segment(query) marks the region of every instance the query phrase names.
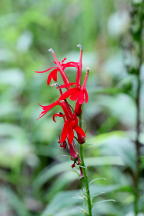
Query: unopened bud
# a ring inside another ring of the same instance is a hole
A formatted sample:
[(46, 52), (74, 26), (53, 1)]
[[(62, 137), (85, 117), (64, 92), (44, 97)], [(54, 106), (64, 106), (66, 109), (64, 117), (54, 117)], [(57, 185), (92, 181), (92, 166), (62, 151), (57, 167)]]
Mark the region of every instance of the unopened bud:
[(85, 137), (79, 135), (77, 139), (78, 143), (81, 144), (85, 143)]

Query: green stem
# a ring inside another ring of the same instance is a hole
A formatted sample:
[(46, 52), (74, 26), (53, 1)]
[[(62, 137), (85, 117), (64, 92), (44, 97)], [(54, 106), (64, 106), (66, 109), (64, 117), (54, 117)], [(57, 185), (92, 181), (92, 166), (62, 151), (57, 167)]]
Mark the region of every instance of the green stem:
[[(135, 5), (134, 3), (132, 4), (134, 13), (133, 17), (132, 17), (135, 23), (136, 21), (139, 27), (136, 32), (134, 31), (132, 31), (132, 36), (136, 46), (136, 55), (138, 59), (137, 74), (137, 87), (135, 103), (136, 105), (136, 136), (135, 140), (136, 156), (136, 170), (134, 182), (135, 190), (134, 210), (135, 216), (137, 216), (139, 212), (139, 207), (140, 191), (139, 187), (140, 179), (140, 166), (141, 162), (140, 160), (141, 152), (140, 133), (141, 119), (140, 121), (141, 109), (141, 105), (140, 107), (141, 99), (141, 70), (143, 59), (143, 25), (144, 17), (143, 13), (144, 7), (144, 2), (140, 3), (140, 5)], [(137, 37), (135, 36), (136, 34), (137, 36)]]
[[(81, 165), (83, 176), (81, 179), (83, 189), (84, 187), (86, 191), (86, 199), (88, 210), (88, 214), (86, 215), (91, 216), (92, 216), (92, 204), (90, 192), (89, 187), (89, 182), (87, 173), (87, 169), (85, 165), (84, 158), (84, 150), (83, 152), (84, 145), (82, 144), (80, 144), (80, 153)], [(82, 116), (80, 116), (80, 126), (82, 126)]]

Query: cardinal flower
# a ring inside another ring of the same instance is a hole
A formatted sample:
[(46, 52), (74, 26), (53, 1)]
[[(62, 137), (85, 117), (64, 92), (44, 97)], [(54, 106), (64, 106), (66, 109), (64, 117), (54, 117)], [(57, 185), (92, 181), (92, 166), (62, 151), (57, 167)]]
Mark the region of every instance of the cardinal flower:
[(40, 105), (43, 111), (41, 112), (38, 119), (39, 119), (44, 116), (47, 112), (56, 106), (59, 105), (59, 101), (55, 101), (55, 102), (51, 104), (46, 106)]
[(58, 117), (62, 117), (64, 120), (64, 124), (62, 132), (60, 138), (60, 143), (64, 143), (67, 139), (70, 144), (73, 142), (73, 141), (75, 137), (75, 133), (77, 136), (77, 140), (80, 144), (84, 143), (85, 139), (85, 135), (86, 136), (83, 130), (78, 124), (78, 119), (75, 113), (73, 113), (71, 107), (67, 102), (67, 101), (62, 100), (64, 101), (57, 101), (51, 104), (46, 106), (40, 105), (41, 106), (43, 110), (40, 114), (39, 118), (40, 118), (45, 115), (48, 111), (58, 105), (61, 106), (62, 109), (64, 113), (57, 113), (53, 115), (53, 120), (56, 121), (55, 118)]
[[(47, 69), (43, 71), (35, 71), (38, 73), (43, 73), (48, 72), (47, 84), (50, 85), (51, 81), (53, 80), (58, 83), (58, 74), (60, 74), (64, 84), (60, 85), (56, 83), (50, 86), (56, 86), (56, 89), (58, 89), (60, 94), (59, 98), (54, 102), (50, 104), (45, 106), (41, 105), (42, 110), (38, 118), (40, 118), (47, 114), (50, 110), (57, 106), (61, 107), (61, 112), (55, 113), (52, 118), (55, 123), (57, 118), (63, 118), (63, 124), (61, 133), (59, 137), (59, 143), (61, 147), (69, 152), (70, 156), (73, 161), (72, 167), (75, 167), (76, 164), (79, 165), (81, 164), (78, 151), (76, 147), (76, 140), (80, 144), (84, 143), (86, 135), (84, 131), (79, 124), (79, 116), (82, 111), (82, 104), (88, 102), (88, 94), (86, 86), (88, 78), (89, 70), (87, 70), (83, 83), (82, 82), (82, 48), (79, 44), (80, 52), (79, 61), (77, 62), (72, 61), (66, 62), (66, 57), (61, 61), (58, 60), (55, 53), (53, 49), (49, 49), (54, 59), (54, 66)], [(76, 69), (76, 74), (75, 82), (72, 82), (69, 80), (65, 70), (70, 67)], [(67, 99), (74, 101), (74, 107), (71, 106)], [(80, 172), (82, 176), (82, 169), (80, 166)]]
[[(83, 86), (79, 86), (81, 85), (76, 83), (76, 87), (68, 89), (67, 91), (60, 96), (59, 100), (64, 100), (68, 98), (69, 98), (74, 101), (76, 101), (75, 110), (75, 112), (78, 116), (81, 112), (81, 107), (84, 102), (87, 103), (88, 101), (88, 93), (86, 87), (87, 80), (88, 78), (89, 70), (87, 70), (84, 81), (82, 85)], [(61, 88), (66, 87), (66, 85), (62, 85), (64, 86), (61, 86)]]
[[(55, 66), (54, 66), (42, 71), (34, 71), (37, 73), (41, 73), (50, 72), (47, 79), (47, 84), (49, 85), (51, 82), (53, 80), (57, 82), (58, 77), (58, 73), (59, 71), (61, 75), (64, 82), (68, 87), (69, 85), (69, 81), (67, 76), (64, 70), (67, 68), (72, 67), (80, 68), (79, 67), (79, 63), (77, 62), (66, 62), (66, 63), (64, 62), (68, 59), (64, 58), (62, 61), (58, 61), (58, 60), (55, 53), (53, 49), (49, 49), (50, 53), (51, 52), (54, 59), (54, 62)], [(78, 68), (77, 70), (79, 70)]]
[(64, 125), (58, 142), (60, 143), (60, 147), (61, 147), (68, 150), (72, 160), (74, 161), (72, 165), (72, 168), (76, 167), (75, 166), (75, 164), (80, 165), (80, 160), (79, 155), (76, 149), (75, 142), (74, 138), (75, 139), (81, 144), (85, 142), (85, 137), (86, 135), (82, 128), (78, 125), (79, 121), (78, 118), (74, 112), (73, 112), (71, 107), (66, 100), (60, 101), (59, 100), (49, 105), (45, 106), (39, 105), (41, 106), (43, 110), (41, 113), (39, 118), (40, 118), (45, 115), (48, 111), (58, 105), (61, 107), (63, 112), (55, 113), (53, 116), (53, 121), (57, 122), (56, 121), (56, 117), (58, 117), (63, 118), (64, 122)]
[(73, 141), (75, 136), (74, 134), (76, 133), (77, 137), (77, 141), (81, 144), (84, 143), (85, 139), (84, 139), (86, 135), (85, 134), (85, 133), (81, 127), (79, 126), (78, 125), (78, 120), (79, 119), (75, 118), (70, 120), (65, 120), (62, 132), (60, 138), (60, 142), (62, 143), (67, 139), (70, 144), (72, 144)]

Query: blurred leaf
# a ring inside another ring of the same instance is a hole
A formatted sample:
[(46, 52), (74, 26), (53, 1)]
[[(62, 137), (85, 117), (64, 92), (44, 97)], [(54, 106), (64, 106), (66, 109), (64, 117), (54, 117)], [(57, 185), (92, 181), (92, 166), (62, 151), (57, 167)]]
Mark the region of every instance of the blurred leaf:
[(13, 168), (18, 166), (16, 165), (20, 165), (23, 160), (27, 158), (32, 156), (33, 152), (33, 148), (31, 147), (29, 143), (26, 135), (22, 128), (21, 128), (17, 126), (16, 125), (3, 123), (4, 124), (0, 124), (0, 137), (1, 141), (0, 148), (1, 148), (0, 155), (0, 164), (3, 166), (9, 167)]
[(130, 192), (131, 191), (132, 193), (132, 188), (130, 186), (124, 185), (102, 185), (98, 184), (94, 185), (95, 184), (91, 185), (90, 189), (92, 197), (94, 198), (96, 197), (105, 196), (106, 193), (109, 193), (117, 191), (126, 191)]
[(60, 174), (65, 171), (65, 172), (69, 172), (69, 170), (73, 168), (70, 167), (70, 162), (66, 162), (62, 163), (50, 166), (49, 168), (49, 166), (42, 171), (35, 180), (34, 183), (34, 185), (33, 185), (36, 190), (40, 188), (43, 184), (56, 175)]
[[(135, 156), (136, 152), (135, 153), (135, 148), (134, 144), (130, 139), (125, 133), (120, 131), (115, 131), (117, 132), (111, 132), (99, 135), (95, 137), (89, 139), (87, 142), (93, 144), (93, 147), (99, 145), (97, 146), (101, 146), (101, 148), (102, 152), (106, 155), (115, 155), (119, 156), (122, 164), (130, 167), (134, 170), (136, 169), (135, 160), (136, 160)], [(92, 145), (91, 146), (92, 148)]]
[(48, 200), (51, 200), (53, 196), (56, 196), (54, 195), (64, 189), (64, 187), (68, 187), (73, 182), (76, 180), (79, 180), (77, 175), (74, 175), (73, 171), (68, 171), (65, 173), (63, 173), (54, 180), (53, 179), (53, 183), (51, 187), (50, 187), (46, 196)]
[[(65, 162), (63, 163), (62, 163), (50, 166), (51, 167), (48, 167), (44, 170), (40, 174), (35, 180), (34, 184), (34, 188), (37, 190), (38, 189), (45, 183), (50, 180), (50, 179), (56, 175), (60, 174), (65, 171), (66, 172), (68, 172), (72, 169), (70, 165), (70, 162)], [(95, 166), (112, 165), (120, 165), (122, 166), (123, 164), (120, 158), (116, 156), (106, 156), (102, 157), (96, 157), (86, 158), (85, 161), (87, 166)], [(74, 173), (73, 171), (73, 175), (76, 175)]]
[(15, 210), (16, 214), (20, 216), (30, 216), (30, 214), (26, 208), (26, 207), (23, 202), (17, 195), (16, 193), (9, 188), (6, 189), (6, 190), (8, 197), (10, 205), (13, 210)]
[[(79, 191), (68, 191), (64, 192), (58, 193), (48, 206), (46, 208), (42, 214), (41, 216), (48, 216), (57, 215), (59, 216), (59, 214), (61, 215), (64, 210), (64, 215), (65, 215), (67, 211), (72, 211), (68, 209), (72, 209), (71, 207), (75, 208), (75, 204), (76, 205), (81, 203), (81, 200), (77, 200), (76, 197), (79, 193)], [(80, 213), (80, 208), (77, 208), (78, 213)]]

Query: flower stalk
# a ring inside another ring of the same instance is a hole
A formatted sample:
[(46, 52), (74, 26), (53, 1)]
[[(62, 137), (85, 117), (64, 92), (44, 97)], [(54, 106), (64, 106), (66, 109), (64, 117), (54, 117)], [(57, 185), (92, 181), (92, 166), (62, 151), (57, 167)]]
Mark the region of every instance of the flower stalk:
[[(82, 145), (80, 145), (80, 153), (81, 167), (83, 176), (81, 177), (82, 187), (85, 188), (85, 199), (87, 204), (88, 210), (88, 214), (86, 215), (91, 216), (92, 216), (92, 202), (90, 192), (89, 185), (89, 181), (87, 173), (87, 168), (85, 164), (84, 157), (84, 148), (83, 150), (84, 146)], [(80, 125), (82, 128), (82, 115), (81, 113), (80, 120)]]
[[(35, 71), (38, 73), (44, 73), (48, 72), (47, 84), (51, 86), (55, 86), (59, 93), (60, 94), (58, 99), (52, 103), (46, 106), (40, 105), (42, 109), (39, 118), (43, 117), (45, 115), (52, 109), (56, 106), (60, 107), (61, 112), (55, 113), (52, 118), (55, 123), (58, 117), (63, 119), (63, 125), (61, 133), (59, 137), (58, 143), (59, 143), (61, 148), (62, 148), (68, 152), (70, 156), (70, 158), (73, 162), (72, 167), (78, 166), (80, 170), (80, 175), (82, 183), (83, 188), (85, 188), (86, 192), (86, 200), (88, 208), (88, 216), (92, 216), (92, 207), (89, 187), (89, 183), (87, 173), (87, 169), (84, 162), (83, 145), (85, 142), (86, 135), (82, 127), (82, 107), (83, 103), (87, 103), (89, 98), (87, 88), (86, 86), (88, 78), (89, 73), (89, 69), (87, 69), (84, 79), (82, 81), (82, 55), (83, 53), (81, 45), (78, 45), (80, 52), (79, 61), (77, 62), (69, 61), (71, 62), (66, 62), (66, 57), (61, 61), (58, 60), (56, 55), (53, 49), (49, 49), (54, 59), (54, 66), (50, 67), (43, 71)], [(69, 78), (65, 71), (68, 68), (75, 68), (76, 70), (75, 82), (70, 82)], [(51, 84), (52, 81), (58, 82), (58, 74), (60, 74), (63, 81), (61, 85), (57, 83)], [(75, 102), (71, 105), (70, 101)], [(80, 146), (78, 149), (78, 145)], [(78, 151), (79, 148), (79, 153)]]
[[(134, 185), (135, 189), (134, 194), (134, 212), (135, 216), (137, 216), (140, 211), (139, 207), (140, 193), (140, 176), (141, 172), (140, 168), (141, 164), (141, 144), (140, 140), (141, 124), (141, 76), (141, 71), (143, 60), (143, 37), (144, 17), (144, 1), (139, 1), (141, 2), (133, 2), (132, 4), (131, 23), (131, 33), (134, 50), (137, 61), (136, 70), (135, 68), (136, 73), (136, 77), (137, 85), (135, 100), (136, 112), (136, 125), (135, 129), (136, 135), (135, 139), (136, 159), (136, 169), (134, 181)], [(137, 28), (134, 27), (137, 26)]]

